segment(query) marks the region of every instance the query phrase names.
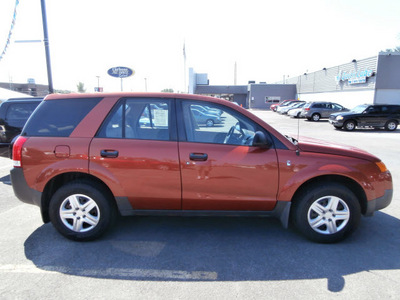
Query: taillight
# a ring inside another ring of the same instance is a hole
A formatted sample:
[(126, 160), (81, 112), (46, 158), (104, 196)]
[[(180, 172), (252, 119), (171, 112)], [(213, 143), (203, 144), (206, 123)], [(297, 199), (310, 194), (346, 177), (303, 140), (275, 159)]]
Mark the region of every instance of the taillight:
[(22, 167), (22, 149), (24, 144), (27, 139), (26, 137), (20, 136), (15, 142), (12, 150), (13, 154), (12, 159), (13, 157), (13, 166), (17, 168), (18, 168)]
[(309, 111), (311, 109), (309, 108), (305, 108), (305, 111)]

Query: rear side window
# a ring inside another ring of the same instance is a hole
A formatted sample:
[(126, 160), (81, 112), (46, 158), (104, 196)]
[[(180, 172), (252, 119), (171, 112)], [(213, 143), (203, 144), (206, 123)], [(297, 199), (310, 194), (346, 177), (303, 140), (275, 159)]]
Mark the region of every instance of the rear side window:
[(81, 98), (79, 99), (67, 99), (43, 101), (26, 125), (22, 134), (28, 136), (66, 137), (68, 137), (83, 119), (99, 102), (102, 98)]
[(134, 99), (124, 99), (120, 101), (111, 113), (106, 119), (96, 137), (107, 138), (153, 140), (170, 140), (170, 124), (171, 102), (167, 99), (156, 99), (148, 98), (142, 99), (136, 98)]
[(14, 103), (10, 104), (6, 112), (5, 120), (9, 126), (22, 127), (24, 123), (25, 123), (37, 106), (38, 106), (39, 102), (35, 102), (37, 103)]
[(400, 106), (390, 106), (388, 107), (389, 113), (391, 113), (400, 114)]

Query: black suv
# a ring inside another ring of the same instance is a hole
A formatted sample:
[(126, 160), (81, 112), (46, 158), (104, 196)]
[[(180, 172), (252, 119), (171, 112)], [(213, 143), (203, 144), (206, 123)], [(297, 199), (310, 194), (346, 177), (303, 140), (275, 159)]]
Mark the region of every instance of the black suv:
[(400, 105), (394, 105), (380, 104), (374, 105), (365, 104), (357, 106), (348, 112), (336, 113), (330, 115), (329, 121), (335, 128), (339, 129), (343, 128), (348, 131), (352, 131), (357, 127), (368, 127), (379, 128), (384, 127), (387, 131), (392, 131), (396, 130), (398, 125), (400, 121)]
[(9, 156), (9, 146), (15, 136), (19, 135), (21, 131), (27, 120), (35, 109), (41, 102), (44, 98), (11, 98), (4, 102), (0, 106), (0, 156), (7, 157)]

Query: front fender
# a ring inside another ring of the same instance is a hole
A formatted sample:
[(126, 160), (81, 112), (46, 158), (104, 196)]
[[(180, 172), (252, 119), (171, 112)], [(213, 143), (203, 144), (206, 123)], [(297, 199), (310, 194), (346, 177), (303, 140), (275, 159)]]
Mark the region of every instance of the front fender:
[(300, 152), (298, 156), (294, 151), (280, 150), (278, 152), (280, 171), (280, 186), (277, 198), (278, 201), (290, 201), (300, 186), (309, 181), (319, 177), (329, 175), (340, 176), (351, 180), (355, 182), (364, 190), (367, 200), (372, 200), (383, 196), (388, 185), (383, 182), (391, 181), (390, 178), (384, 178), (388, 175), (381, 172), (375, 163), (366, 160), (355, 158), (328, 154), (304, 152)]

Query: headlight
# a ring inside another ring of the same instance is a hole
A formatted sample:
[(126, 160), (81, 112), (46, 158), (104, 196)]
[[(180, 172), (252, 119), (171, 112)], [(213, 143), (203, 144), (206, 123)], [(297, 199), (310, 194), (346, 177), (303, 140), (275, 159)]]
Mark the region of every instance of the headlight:
[(343, 120), (343, 116), (337, 116), (336, 119), (337, 121), (342, 120)]

